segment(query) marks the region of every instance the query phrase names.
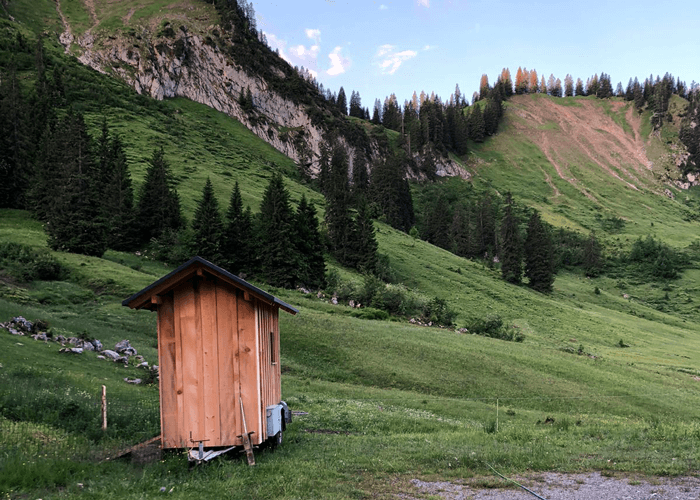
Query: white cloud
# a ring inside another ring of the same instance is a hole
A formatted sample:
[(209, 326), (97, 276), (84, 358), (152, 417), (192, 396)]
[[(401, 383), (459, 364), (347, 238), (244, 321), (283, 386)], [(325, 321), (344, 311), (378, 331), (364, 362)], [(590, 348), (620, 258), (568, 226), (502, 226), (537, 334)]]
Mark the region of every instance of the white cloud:
[(271, 49), (273, 50), (277, 49), (281, 57), (289, 63), (293, 65), (292, 61), (290, 59), (287, 55), (285, 51), (286, 51), (287, 41), (277, 38), (275, 34), (264, 32), (265, 36)]
[(381, 10), (387, 10), (388, 8), (388, 6), (384, 4), (381, 4), (379, 8)]
[(388, 44), (386, 44), (379, 47), (375, 56), (376, 63), (384, 74), (394, 74), (404, 62), (409, 60), (418, 55), (417, 52), (412, 50), (397, 51), (395, 46)]
[(345, 72), (350, 65), (350, 60), (342, 56), (341, 51), (343, 47), (337, 46), (328, 56), (331, 61), (331, 66), (326, 73), (331, 76), (336, 76)]
[(319, 29), (310, 29), (308, 28), (304, 30), (307, 37), (308, 38), (315, 41), (317, 45), (320, 41), (320, 39), (321, 33)]
[(423, 7), (429, 8), (430, 6), (430, 0), (417, 0), (418, 5), (425, 6)]
[(427, 51), (435, 49), (437, 47), (434, 45), (426, 45), (423, 47), (423, 51)]

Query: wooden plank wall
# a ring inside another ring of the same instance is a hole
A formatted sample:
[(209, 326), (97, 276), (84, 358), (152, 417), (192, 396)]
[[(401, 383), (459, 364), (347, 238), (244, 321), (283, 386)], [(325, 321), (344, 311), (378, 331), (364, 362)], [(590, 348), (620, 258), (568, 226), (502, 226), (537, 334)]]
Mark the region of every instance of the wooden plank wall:
[(249, 301), (239, 296), (238, 309), (239, 342), (238, 347), (239, 356), (240, 392), (244, 407), (248, 432), (254, 432), (250, 439), (254, 445), (260, 444), (267, 438), (264, 434), (264, 421), (260, 412), (260, 387), (259, 344), (259, 337), (257, 327), (256, 303), (260, 302), (251, 296)]
[(162, 302), (158, 309), (159, 378), (160, 405), (161, 417), (161, 430), (163, 438), (162, 444), (164, 448), (180, 447), (179, 438), (177, 398), (176, 361), (176, 345), (173, 296), (170, 294), (162, 297)]
[(278, 309), (263, 303), (252, 297), (246, 301), (242, 293), (228, 284), (205, 278), (195, 278), (174, 289), (172, 293), (164, 296), (158, 310), (158, 321), (161, 409), (161, 425), (164, 448), (192, 447), (202, 439), (206, 447), (240, 445), (243, 430), (239, 400), (243, 401), (248, 431), (254, 433), (251, 437), (253, 444), (260, 444), (267, 438), (265, 412), (266, 406), (279, 403), (281, 397), (280, 378)]
[(243, 434), (239, 401), (240, 389), (240, 380), (238, 356), (238, 302), (236, 290), (226, 286), (217, 285), (216, 294), (218, 343), (219, 399), (221, 446), (242, 445), (242, 440), (236, 436)]

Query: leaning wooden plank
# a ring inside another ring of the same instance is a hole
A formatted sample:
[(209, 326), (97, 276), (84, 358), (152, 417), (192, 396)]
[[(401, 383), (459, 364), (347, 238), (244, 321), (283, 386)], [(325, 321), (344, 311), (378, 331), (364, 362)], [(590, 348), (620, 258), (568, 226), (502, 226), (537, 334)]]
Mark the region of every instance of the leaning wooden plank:
[(125, 456), (126, 455), (161, 441), (162, 436), (159, 435), (155, 437), (143, 442), (133, 446), (116, 451), (103, 458), (103, 461), (114, 460)]

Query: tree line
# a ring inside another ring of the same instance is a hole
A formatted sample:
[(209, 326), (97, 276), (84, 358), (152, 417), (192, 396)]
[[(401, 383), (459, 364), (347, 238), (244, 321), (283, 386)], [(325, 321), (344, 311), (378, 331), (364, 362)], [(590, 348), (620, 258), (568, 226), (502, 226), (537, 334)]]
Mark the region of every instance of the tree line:
[(417, 201), (418, 209), (417, 226), (411, 231), (413, 235), (462, 257), (481, 261), (490, 266), (500, 266), (502, 278), (511, 283), (520, 285), (526, 277), (529, 286), (541, 292), (550, 292), (556, 272), (563, 268), (580, 268), (587, 276), (598, 276), (603, 270), (605, 259), (601, 246), (593, 232), (586, 236), (562, 228), (556, 229), (543, 220), (538, 211), (516, 203), (509, 192), (501, 199), (488, 191), (478, 192), (472, 188), (460, 188), (451, 183), (439, 183), (424, 191)]

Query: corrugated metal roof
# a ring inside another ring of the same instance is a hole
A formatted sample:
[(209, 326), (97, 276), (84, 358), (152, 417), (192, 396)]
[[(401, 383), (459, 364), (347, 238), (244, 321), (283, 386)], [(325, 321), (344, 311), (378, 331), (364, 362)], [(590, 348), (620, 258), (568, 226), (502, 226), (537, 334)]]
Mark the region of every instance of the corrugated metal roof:
[[(251, 284), (237, 276), (214, 264), (198, 256), (197, 255), (170, 273), (123, 301), (121, 305), (138, 309), (150, 306), (150, 299), (153, 294), (149, 292), (163, 293), (166, 290), (170, 290), (183, 280), (188, 278), (192, 275), (186, 272), (190, 267), (195, 273), (197, 268), (202, 268), (208, 270), (210, 274), (217, 275), (231, 282), (239, 287), (252, 293), (271, 305), (275, 305), (292, 314), (296, 314), (300, 311), (292, 306)], [(167, 286), (164, 290), (160, 288), (178, 275), (182, 275), (180, 277)]]

